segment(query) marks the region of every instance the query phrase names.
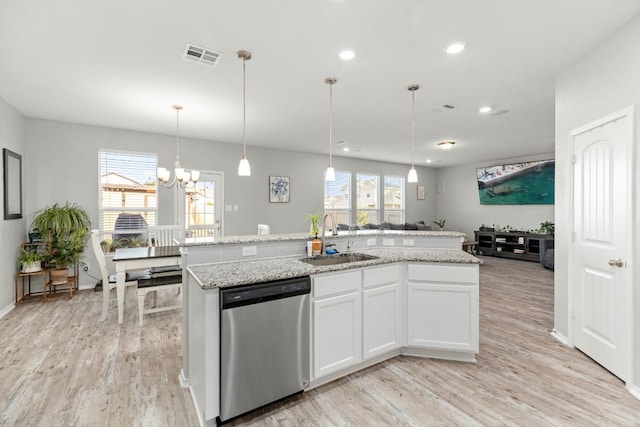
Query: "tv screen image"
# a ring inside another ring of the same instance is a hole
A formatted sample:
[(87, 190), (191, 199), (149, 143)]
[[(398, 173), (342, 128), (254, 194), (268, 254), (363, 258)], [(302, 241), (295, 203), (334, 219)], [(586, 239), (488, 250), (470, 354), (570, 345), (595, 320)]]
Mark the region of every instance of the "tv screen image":
[(480, 203), (482, 205), (503, 205), (554, 204), (555, 168), (555, 160), (543, 160), (481, 167), (476, 169)]

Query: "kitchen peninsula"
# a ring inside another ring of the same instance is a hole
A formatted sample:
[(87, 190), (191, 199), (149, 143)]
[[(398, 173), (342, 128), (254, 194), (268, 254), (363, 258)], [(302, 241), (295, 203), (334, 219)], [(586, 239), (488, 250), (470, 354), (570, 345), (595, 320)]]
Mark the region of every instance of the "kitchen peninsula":
[(478, 351), (478, 300), (479, 260), (460, 249), (464, 234), (457, 232), (379, 231), (375, 230), (325, 237), (343, 254), (349, 250), (375, 258), (361, 261), (317, 266), (304, 261), (307, 233), (232, 237), (215, 241), (186, 241), (183, 246), (183, 265), (187, 265), (183, 298), (184, 316), (182, 384), (190, 389), (201, 425), (213, 424), (220, 411), (220, 290), (242, 285), (301, 277), (311, 277), (310, 322), (310, 364), (309, 381), (304, 388), (309, 389), (401, 354), (473, 362)]

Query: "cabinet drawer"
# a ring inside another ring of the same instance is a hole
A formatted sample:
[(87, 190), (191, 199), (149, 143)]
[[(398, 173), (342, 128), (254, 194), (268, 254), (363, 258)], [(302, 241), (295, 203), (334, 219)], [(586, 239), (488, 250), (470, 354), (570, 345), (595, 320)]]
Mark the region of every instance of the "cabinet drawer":
[(312, 276), (312, 285), (313, 297), (317, 298), (340, 294), (355, 291), (359, 291), (361, 288), (361, 270), (318, 276)]
[(385, 284), (396, 283), (400, 280), (400, 267), (397, 265), (389, 265), (391, 266), (377, 267), (364, 270), (363, 285), (365, 289), (373, 286)]
[(408, 281), (418, 281), (448, 283), (478, 283), (478, 266), (474, 264), (459, 265), (445, 264), (433, 265), (409, 264), (408, 269)]

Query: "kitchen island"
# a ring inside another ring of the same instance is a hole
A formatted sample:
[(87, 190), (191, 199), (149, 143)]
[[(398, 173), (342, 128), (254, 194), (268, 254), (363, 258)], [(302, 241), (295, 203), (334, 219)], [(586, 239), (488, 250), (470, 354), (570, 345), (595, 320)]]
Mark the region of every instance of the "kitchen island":
[[(309, 389), (400, 354), (473, 362), (478, 349), (478, 259), (460, 249), (462, 233), (451, 232), (443, 236), (408, 234), (403, 233), (329, 237), (339, 249), (348, 244), (358, 252), (377, 257), (373, 259), (342, 264), (315, 266), (304, 262), (304, 242), (309, 236), (264, 240), (267, 236), (239, 244), (238, 253), (246, 252), (244, 245), (260, 242), (265, 245), (263, 252), (271, 254), (272, 258), (210, 262), (195, 264), (190, 261), (193, 249), (197, 249), (197, 258), (202, 258), (202, 243), (185, 244), (183, 255), (186, 259), (187, 270), (184, 289), (184, 348), (181, 381), (190, 389), (200, 422), (204, 425), (214, 424), (220, 410), (220, 289), (242, 285), (296, 277), (310, 276), (312, 285), (310, 334), (311, 348), (311, 367)], [(429, 247), (432, 243), (421, 239), (441, 242), (445, 249)], [(281, 255), (296, 248), (298, 253)], [(341, 242), (340, 238), (353, 240)]]

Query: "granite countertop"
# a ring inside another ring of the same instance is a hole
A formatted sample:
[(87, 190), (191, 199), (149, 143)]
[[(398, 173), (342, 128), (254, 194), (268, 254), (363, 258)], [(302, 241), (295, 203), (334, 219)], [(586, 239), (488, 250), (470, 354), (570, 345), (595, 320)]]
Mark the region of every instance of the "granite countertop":
[[(271, 234), (265, 235), (247, 235), (227, 236), (220, 238), (203, 237), (201, 238), (189, 238), (179, 245), (184, 247), (198, 246), (221, 245), (246, 244), (271, 242), (294, 241), (304, 241), (312, 239), (308, 233), (300, 233)], [(354, 231), (339, 231), (337, 236), (332, 236), (328, 231), (324, 237), (338, 238), (376, 236), (406, 236), (429, 237), (439, 238), (446, 237), (458, 237), (463, 238), (467, 234), (456, 231), (428, 231), (406, 230), (358, 230)]]
[(325, 266), (314, 266), (303, 261), (304, 256), (299, 256), (263, 259), (250, 261), (238, 261), (195, 265), (187, 266), (188, 270), (197, 281), (202, 289), (208, 289), (228, 287), (304, 276), (398, 262), (425, 262), (448, 263), (477, 264), (483, 263), (478, 259), (465, 251), (454, 249), (378, 248), (372, 249), (360, 250), (356, 252), (377, 256), (377, 259)]

